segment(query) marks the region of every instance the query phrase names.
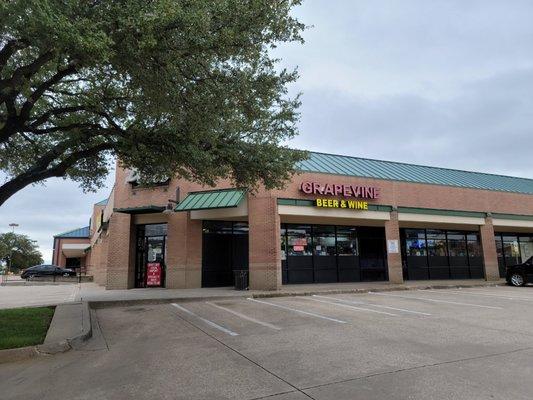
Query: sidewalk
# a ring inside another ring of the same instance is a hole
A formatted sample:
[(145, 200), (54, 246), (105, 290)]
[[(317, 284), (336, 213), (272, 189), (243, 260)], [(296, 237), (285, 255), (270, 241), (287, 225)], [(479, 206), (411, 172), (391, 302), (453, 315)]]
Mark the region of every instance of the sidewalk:
[(288, 285), (283, 285), (279, 291), (238, 291), (231, 288), (168, 289), (160, 288), (120, 290), (107, 290), (93, 283), (81, 284), (80, 296), (79, 301), (89, 301), (92, 307), (108, 307), (135, 304), (151, 304), (181, 301), (193, 301), (248, 297), (260, 298), (265, 297), (300, 296), (315, 294), (358, 293), (373, 291), (413, 290), (436, 288), (478, 287), (504, 285), (504, 280), (493, 281), (477, 280), (436, 280), (432, 281), (408, 281), (402, 284), (393, 284), (386, 282), (369, 282), (347, 283)]

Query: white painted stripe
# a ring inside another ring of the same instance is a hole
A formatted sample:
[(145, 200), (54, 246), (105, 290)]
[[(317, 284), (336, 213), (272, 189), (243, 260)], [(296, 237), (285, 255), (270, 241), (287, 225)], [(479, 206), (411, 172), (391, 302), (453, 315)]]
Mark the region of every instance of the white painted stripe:
[[(516, 300), (533, 301), (533, 298), (518, 297), (514, 296), (504, 295), (489, 294), (485, 293), (479, 293), (462, 291), (449, 291), (443, 290), (441, 291), (444, 293), (457, 294), (461, 294), (475, 296), (481, 296), (492, 297), (510, 300)], [(437, 293), (442, 290), (440, 290), (434, 290), (430, 291), (433, 292)]]
[(502, 307), (490, 306), (476, 304), (457, 302), (442, 300), (426, 298), (415, 297), (407, 296), (396, 295), (381, 293), (373, 292), (369, 292), (370, 294), (383, 296), (403, 298), (406, 299), (426, 301), (440, 303), (468, 306), (475, 307), (493, 309), (503, 309)]
[(205, 303), (214, 307), (225, 311), (243, 319), (275, 330), (281, 330), (281, 328), (269, 323), (261, 321), (243, 314), (225, 307), (219, 305), (211, 302), (207, 302)]
[(232, 331), (213, 322), (204, 318), (199, 316), (191, 311), (175, 303), (171, 303), (171, 305), (196, 318), (200, 320), (206, 324), (227, 334), (231, 336), (238, 336), (239, 334)]
[(252, 298), (248, 298), (248, 300), (258, 303), (263, 304), (269, 305), (270, 306), (279, 308), (298, 313), (330, 321), (344, 324), (348, 322), (328, 317), (323, 315), (305, 311), (285, 306), (268, 302), (264, 301), (257, 300)]
[(327, 299), (334, 300), (346, 303), (353, 304), (367, 305), (368, 306), (387, 309), (404, 312), (409, 313), (417, 314), (427, 316), (431, 316), (432, 314), (416, 311), (405, 309), (387, 306), (380, 305), (364, 302), (357, 301), (353, 301), (342, 299), (332, 297), (317, 295), (313, 295), (313, 297), (317, 297)]
[(315, 298), (308, 298), (308, 300), (310, 300), (321, 303), (334, 305), (337, 306), (352, 309), (357, 311), (368, 312), (386, 315), (391, 316), (396, 316), (398, 315), (394, 314), (386, 312), (373, 310), (365, 308), (357, 307), (350, 305), (337, 302), (333, 302), (324, 300), (320, 300)]

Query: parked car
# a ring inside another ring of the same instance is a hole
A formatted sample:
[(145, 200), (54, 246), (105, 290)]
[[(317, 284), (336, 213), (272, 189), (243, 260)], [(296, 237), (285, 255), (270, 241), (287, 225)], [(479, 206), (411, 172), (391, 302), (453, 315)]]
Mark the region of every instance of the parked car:
[(21, 273), (21, 279), (30, 279), (34, 277), (49, 276), (75, 276), (76, 272), (72, 269), (62, 268), (55, 265), (51, 265), (43, 264), (44, 265), (39, 265), (28, 268)]
[(523, 286), (527, 283), (533, 283), (533, 257), (528, 259), (528, 260), (521, 264), (507, 267), (506, 270), (506, 279), (508, 284), (514, 286)]

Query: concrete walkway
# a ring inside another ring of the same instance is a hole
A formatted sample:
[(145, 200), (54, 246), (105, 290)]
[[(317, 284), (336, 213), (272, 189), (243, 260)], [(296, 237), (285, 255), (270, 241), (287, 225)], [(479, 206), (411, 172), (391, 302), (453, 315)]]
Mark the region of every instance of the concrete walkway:
[(122, 290), (106, 290), (102, 287), (91, 283), (82, 284), (77, 300), (90, 302), (93, 307), (100, 307), (117, 306), (129, 304), (147, 304), (166, 303), (174, 301), (188, 301), (248, 297), (269, 297), (298, 296), (314, 294), (353, 293), (359, 293), (371, 291), (412, 290), (434, 288), (474, 287), (505, 285), (505, 280), (487, 282), (483, 280), (435, 280), (433, 281), (409, 281), (402, 284), (393, 284), (386, 282), (369, 282), (295, 285), (284, 285), (281, 290), (275, 291), (238, 291), (230, 287), (226, 288), (171, 289), (157, 288)]

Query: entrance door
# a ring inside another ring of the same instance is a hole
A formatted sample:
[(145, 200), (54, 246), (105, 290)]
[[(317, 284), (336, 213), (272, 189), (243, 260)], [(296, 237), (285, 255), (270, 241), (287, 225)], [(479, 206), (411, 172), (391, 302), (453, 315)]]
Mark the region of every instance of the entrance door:
[(218, 221), (204, 221), (203, 228), (203, 235), (202, 276), (202, 287), (225, 287), (234, 285), (234, 271), (239, 270), (248, 270), (248, 224), (244, 222)]
[(137, 225), (137, 232), (136, 262), (135, 283), (135, 288), (156, 287), (164, 287), (165, 271), (166, 238), (167, 228), (167, 224), (151, 224), (147, 225)]

